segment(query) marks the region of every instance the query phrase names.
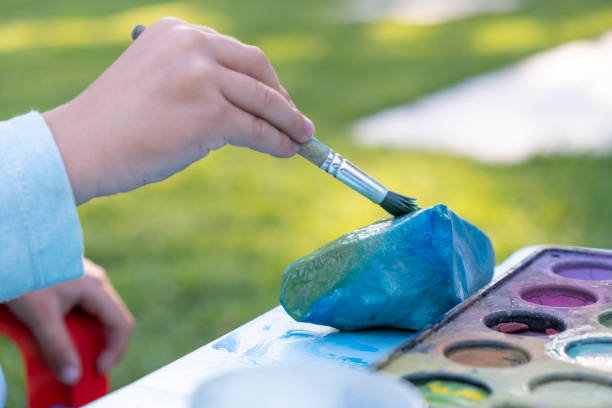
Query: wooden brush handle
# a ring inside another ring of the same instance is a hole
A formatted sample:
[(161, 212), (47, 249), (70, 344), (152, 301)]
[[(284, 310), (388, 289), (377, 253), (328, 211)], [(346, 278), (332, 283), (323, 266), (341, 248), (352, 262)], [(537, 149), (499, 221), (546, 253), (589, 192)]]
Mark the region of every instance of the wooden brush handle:
[(331, 149), (314, 137), (313, 136), (310, 140), (302, 144), (301, 145), (297, 153), (318, 167), (321, 167), (327, 158), (331, 150)]

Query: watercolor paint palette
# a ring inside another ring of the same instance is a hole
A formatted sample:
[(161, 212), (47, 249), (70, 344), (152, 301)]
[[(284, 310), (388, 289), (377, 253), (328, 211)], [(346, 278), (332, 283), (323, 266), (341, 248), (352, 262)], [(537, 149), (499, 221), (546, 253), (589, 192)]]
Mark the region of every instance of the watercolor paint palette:
[(419, 388), (432, 407), (551, 408), (571, 407), (590, 408), (612, 408), (612, 251), (551, 247), (541, 249), (501, 277), (449, 312), (441, 319), (376, 363), (375, 368), (392, 375), (402, 377)]

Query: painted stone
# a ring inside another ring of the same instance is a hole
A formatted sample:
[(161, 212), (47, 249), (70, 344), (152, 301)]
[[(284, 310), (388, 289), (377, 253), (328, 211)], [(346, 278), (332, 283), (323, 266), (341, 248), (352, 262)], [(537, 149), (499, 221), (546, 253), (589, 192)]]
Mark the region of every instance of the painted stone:
[(405, 216), (383, 220), (344, 235), (292, 263), (283, 273), (279, 302), (296, 321), (332, 326), (342, 330), (356, 330), (372, 327), (395, 327), (405, 329), (419, 330), (438, 319), (446, 312), (489, 282), (493, 275), (494, 253), (490, 240), (481, 230), (460, 217), (443, 205), (437, 205)]

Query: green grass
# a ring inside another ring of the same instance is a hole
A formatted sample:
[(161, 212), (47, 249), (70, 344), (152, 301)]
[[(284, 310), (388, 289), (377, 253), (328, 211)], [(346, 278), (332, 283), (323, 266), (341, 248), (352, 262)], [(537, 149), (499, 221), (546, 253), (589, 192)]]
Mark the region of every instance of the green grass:
[[(535, 52), (578, 38), (594, 38), (612, 26), (612, 4), (608, 1), (533, 0), (515, 13), (477, 17), (433, 27), (404, 26), (392, 23), (337, 25), (332, 12), (333, 1), (292, 2), (276, 0), (249, 2), (229, 0), (190, 2), (157, 2), (108, 0), (104, 2), (4, 0), (0, 6), (0, 119), (32, 109), (45, 110), (72, 98), (106, 68), (128, 46), (131, 26), (169, 14), (212, 26), (265, 49), (298, 106), (316, 122), (317, 135), (396, 191), (418, 197), (421, 207), (443, 202), (490, 234), (500, 261), (519, 247), (542, 242), (612, 248), (612, 195), (608, 181), (612, 172), (612, 157), (545, 157), (514, 166), (486, 165), (442, 154), (366, 148), (353, 145), (348, 137), (350, 121), (394, 104), (406, 102), (474, 75), (509, 64)], [(131, 348), (113, 374), (113, 387), (122, 386), (206, 343), (276, 305), (281, 273), (291, 261), (345, 232), (386, 216), (382, 211), (300, 159), (280, 160), (238, 148), (225, 148), (169, 180), (127, 194), (96, 200), (80, 208), (87, 256), (106, 267), (114, 283), (138, 321)], [(2, 342), (0, 354), (10, 385), (9, 406), (24, 406), (21, 374), (15, 349)]]

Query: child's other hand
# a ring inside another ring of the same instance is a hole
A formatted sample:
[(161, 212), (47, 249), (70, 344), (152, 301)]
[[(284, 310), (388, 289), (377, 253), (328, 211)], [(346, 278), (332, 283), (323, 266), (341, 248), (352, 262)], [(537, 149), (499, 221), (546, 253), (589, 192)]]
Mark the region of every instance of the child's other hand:
[(103, 268), (84, 258), (84, 276), (55, 286), (28, 293), (7, 303), (12, 312), (32, 331), (47, 361), (58, 380), (67, 385), (71, 385), (77, 382), (81, 375), (81, 363), (65, 325), (64, 318), (73, 308), (78, 306), (101, 321), (103, 325), (106, 341), (106, 347), (98, 358), (97, 365), (99, 373), (106, 373), (119, 361), (129, 343), (133, 325), (133, 319), (130, 313), (113, 288)]

